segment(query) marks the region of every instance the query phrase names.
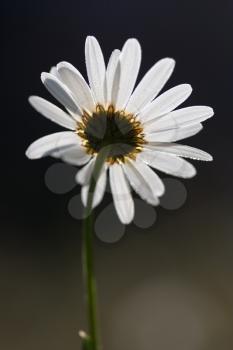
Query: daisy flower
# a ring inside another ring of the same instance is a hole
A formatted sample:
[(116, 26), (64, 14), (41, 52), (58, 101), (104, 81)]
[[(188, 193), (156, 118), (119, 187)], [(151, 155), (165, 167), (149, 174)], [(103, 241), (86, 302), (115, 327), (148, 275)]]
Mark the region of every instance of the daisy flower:
[(106, 67), (102, 51), (96, 38), (90, 36), (86, 38), (85, 49), (85, 57), (89, 85), (79, 71), (73, 66), (66, 62), (61, 62), (48, 73), (41, 73), (41, 80), (50, 93), (60, 102), (64, 109), (60, 108), (38, 96), (31, 96), (29, 100), (32, 106), (44, 116), (69, 130), (48, 135), (41, 138), (31, 144), (25, 153), (29, 159), (37, 159), (48, 155), (62, 160), (73, 165), (83, 167), (77, 172), (76, 180), (82, 187), (81, 194), (84, 205), (86, 205), (90, 181), (97, 155), (103, 147), (111, 145), (110, 152), (107, 157), (96, 185), (93, 202), (93, 207), (100, 203), (104, 195), (108, 173), (115, 208), (121, 222), (127, 224), (131, 222), (134, 216), (134, 204), (130, 188), (134, 190), (142, 199), (153, 205), (159, 205), (159, 198), (164, 192), (164, 185), (155, 170), (183, 178), (192, 178), (196, 173), (195, 167), (184, 158), (208, 161), (212, 160), (211, 155), (199, 149), (175, 143), (198, 133), (202, 128), (202, 122), (214, 115), (212, 108), (205, 106), (194, 106), (176, 109), (180, 105), (190, 96), (192, 89), (189, 84), (178, 85), (159, 95), (160, 92), (171, 75), (176, 62), (170, 58), (161, 59), (149, 70), (135, 88), (141, 61), (141, 48), (139, 42), (135, 39), (127, 40), (121, 51), (117, 49), (113, 51)]

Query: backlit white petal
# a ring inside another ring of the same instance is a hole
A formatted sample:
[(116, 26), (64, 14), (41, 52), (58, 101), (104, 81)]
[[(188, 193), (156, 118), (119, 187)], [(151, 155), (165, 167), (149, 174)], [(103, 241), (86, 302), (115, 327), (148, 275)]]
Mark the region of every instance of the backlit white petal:
[[(87, 163), (91, 158), (91, 156), (87, 154), (85, 149), (81, 144), (70, 148), (66, 150), (61, 151), (59, 154), (59, 158), (60, 158), (65, 162), (75, 166), (79, 166)], [(53, 156), (58, 157), (58, 156), (57, 152), (54, 156), (54, 153)]]
[(120, 220), (123, 224), (127, 224), (131, 222), (134, 216), (134, 204), (130, 190), (129, 186), (126, 179), (121, 165), (117, 164), (113, 164), (115, 165), (110, 166), (109, 172), (111, 191), (112, 191), (113, 199), (117, 214)]
[(164, 130), (152, 133), (146, 133), (145, 140), (150, 143), (157, 142), (173, 142), (181, 140), (195, 135), (200, 132), (203, 128), (202, 124), (198, 123), (199, 124), (194, 124), (190, 126), (186, 127), (177, 128), (165, 129)]
[(167, 81), (170, 77), (173, 71), (175, 65), (175, 61), (170, 58), (166, 58), (157, 62), (146, 74), (136, 88), (131, 97), (127, 106), (128, 111), (136, 114), (143, 110), (144, 107), (156, 97), (164, 86)]
[[(102, 200), (104, 196), (106, 185), (107, 178), (107, 174), (106, 167), (104, 167), (103, 171), (102, 171), (96, 184), (93, 200), (93, 203), (92, 208), (96, 207)], [(84, 185), (86, 186), (82, 186), (81, 195), (82, 201), (85, 207), (87, 205), (87, 201), (89, 188), (89, 185)]]
[(57, 69), (59, 73), (62, 80), (70, 90), (72, 94), (80, 108), (90, 112), (93, 112), (95, 109), (95, 105), (90, 88), (81, 74), (74, 66), (66, 62), (62, 62), (57, 65)]
[[(128, 39), (125, 44), (120, 55), (120, 59), (119, 63), (120, 69), (120, 73), (119, 88), (117, 97), (116, 104), (117, 109), (124, 109), (127, 103), (134, 88), (135, 84), (138, 74), (140, 66), (141, 60), (141, 48), (139, 42), (135, 39)], [(119, 74), (119, 66), (118, 68), (117, 74)], [(115, 84), (115, 77), (114, 82)]]
[(99, 44), (95, 37), (89, 35), (86, 40), (85, 49), (85, 53), (87, 73), (89, 81), (90, 86), (95, 99), (95, 103), (103, 104), (105, 103), (104, 90), (104, 86), (106, 70), (105, 65), (103, 54)]
[(91, 178), (93, 170), (94, 170), (95, 158), (92, 158), (82, 169), (78, 171), (75, 178), (77, 183), (81, 184), (82, 185), (87, 185), (89, 182)]
[(153, 119), (149, 121), (144, 123), (145, 128), (150, 128), (150, 132), (152, 130), (162, 131), (161, 130), (174, 128), (181, 127), (186, 127), (190, 126), (194, 124), (200, 123), (213, 116), (214, 114), (213, 109), (209, 107), (205, 106), (191, 106), (193, 107), (188, 107), (176, 110), (169, 113), (156, 119)]
[(131, 186), (138, 195), (144, 200), (148, 203), (152, 205), (158, 205), (159, 201), (158, 197), (153, 196), (153, 194), (151, 190), (150, 184), (147, 183), (144, 178), (135, 167), (134, 168), (133, 162), (126, 162), (123, 166), (124, 171), (128, 179)]
[(214, 115), (214, 112), (212, 108), (207, 106), (190, 106), (192, 107), (188, 107), (171, 112), (170, 115), (171, 118), (176, 121), (177, 124), (184, 126), (189, 126), (193, 124), (200, 123), (208, 119)]
[(177, 86), (170, 89), (162, 94), (149, 104), (147, 106), (139, 115), (140, 121), (145, 122), (153, 119), (153, 121), (157, 118), (172, 111), (186, 100), (190, 95), (192, 91), (191, 85), (187, 84), (182, 84)]
[(72, 96), (72, 95), (68, 88), (55, 76), (49, 73), (42, 73), (41, 75), (41, 79), (45, 86), (52, 95), (62, 104), (69, 110), (76, 114), (80, 115), (81, 113), (80, 109), (79, 109), (77, 104)]
[(59, 125), (71, 130), (75, 130), (76, 128), (76, 124), (75, 120), (61, 109), (56, 106), (48, 101), (40, 97), (36, 96), (30, 96), (29, 99), (30, 104), (34, 107), (36, 111), (37, 111), (47, 118), (56, 123)]
[(147, 142), (151, 143), (158, 142), (173, 142), (177, 141), (182, 140), (195, 135), (200, 132), (203, 128), (202, 124), (198, 123), (200, 124), (196, 124), (183, 128), (172, 129), (164, 130), (148, 134), (146, 134), (145, 138)]
[(192, 164), (191, 164), (185, 160), (176, 156), (160, 152), (143, 151), (143, 152), (138, 155), (140, 159), (145, 161), (150, 166), (168, 174), (184, 178), (189, 178), (193, 177), (196, 173), (196, 171)]
[(196, 148), (184, 145), (174, 143), (158, 142), (159, 143), (154, 143), (154, 145), (153, 146), (147, 145), (144, 147), (150, 149), (155, 152), (161, 152), (171, 154), (178, 156), (197, 160), (206, 161), (212, 161), (213, 157), (209, 154), (206, 152)]
[(151, 191), (151, 196), (155, 197), (159, 197), (163, 194), (165, 190), (164, 185), (160, 178), (159, 177), (145, 162), (141, 161), (139, 157), (137, 157), (137, 159), (132, 163), (135, 168), (142, 177), (149, 187)]
[(115, 102), (116, 102), (114, 97), (116, 94), (117, 93), (112, 93), (113, 89), (113, 84), (116, 70), (118, 62), (119, 62), (120, 50), (117, 49), (113, 51), (110, 57), (109, 62), (107, 67), (106, 76), (106, 101), (107, 105), (111, 104), (115, 104)]
[(52, 66), (49, 72), (50, 73), (55, 76), (59, 79), (60, 79), (60, 76), (57, 70), (57, 67), (56, 66)]
[(60, 132), (48, 135), (41, 138), (32, 143), (28, 148), (26, 152), (26, 156), (31, 159), (38, 159), (45, 156), (49, 155), (54, 152), (76, 145), (79, 143), (79, 139), (75, 133), (66, 131), (67, 132)]
[(121, 74), (121, 66), (119, 61), (118, 63), (115, 72), (113, 80), (111, 95), (111, 103), (116, 109), (117, 107), (117, 101), (119, 90)]
[(54, 77), (58, 77), (56, 78), (60, 79), (60, 77), (58, 73), (57, 68), (58, 67), (55, 66), (51, 67), (51, 68), (49, 72), (50, 73), (54, 75), (56, 76)]

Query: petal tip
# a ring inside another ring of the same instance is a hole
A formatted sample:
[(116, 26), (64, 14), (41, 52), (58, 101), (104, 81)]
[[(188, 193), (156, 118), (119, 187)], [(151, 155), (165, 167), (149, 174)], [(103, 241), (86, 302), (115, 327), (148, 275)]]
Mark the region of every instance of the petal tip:
[(167, 57), (163, 59), (164, 61), (165, 62), (171, 66), (173, 69), (176, 63), (175, 59), (174, 59), (170, 57)]
[(134, 42), (135, 44), (139, 44), (140, 46), (139, 40), (137, 38), (131, 37), (133, 38), (130, 38), (126, 41)]
[(25, 152), (25, 156), (30, 159), (30, 154), (28, 150), (28, 148)]
[(50, 77), (50, 74), (46, 72), (42, 72), (41, 75), (41, 79), (42, 83), (45, 83), (45, 80)]
[(125, 225), (129, 225), (133, 220), (134, 216), (134, 211), (133, 214), (130, 216), (122, 218), (124, 217), (119, 217), (118, 215), (120, 222), (121, 220), (121, 223)]
[(160, 197), (164, 195), (165, 193), (165, 187), (162, 181), (163, 187), (161, 189), (160, 193), (157, 195)]
[(32, 95), (28, 97), (28, 101), (30, 105), (34, 106), (34, 102), (38, 97), (34, 95)]
[(203, 108), (203, 112), (207, 112), (205, 113), (207, 114), (209, 118), (213, 116), (214, 114), (214, 109), (212, 107), (208, 106), (201, 106), (199, 107)]
[(206, 161), (213, 161), (213, 159), (214, 159), (212, 155), (208, 154), (206, 158)]
[(214, 114), (215, 113), (213, 108), (211, 107), (210, 106), (210, 110), (211, 118)]
[(140, 53), (141, 51), (141, 46), (139, 41), (137, 40), (139, 39), (134, 38), (130, 38), (128, 39), (127, 39), (124, 45), (123, 49), (129, 45), (132, 45), (136, 47), (137, 45), (137, 49), (139, 50)]
[(192, 166), (192, 170), (188, 173), (186, 175), (184, 178), (189, 179), (194, 177), (195, 175), (196, 177), (197, 171), (194, 166)]
[(31, 146), (30, 146), (26, 149), (25, 154), (25, 156), (29, 159), (31, 160), (34, 159), (33, 155), (31, 151)]
[(194, 90), (193, 89), (191, 85), (191, 84), (186, 83), (185, 85), (184, 83), (184, 85), (190, 93)]
[(59, 62), (56, 66), (57, 71), (60, 71), (58, 70), (67, 66), (67, 62), (63, 61)]
[(92, 42), (96, 42), (95, 43), (97, 42), (98, 44), (98, 41), (95, 36), (91, 35), (87, 36), (86, 39), (85, 44), (88, 45)]
[(79, 173), (79, 172), (75, 175), (75, 179), (76, 183), (81, 184), (79, 185), (83, 185), (83, 183), (80, 178)]
[(56, 67), (57, 71), (59, 72), (60, 70), (65, 68), (66, 69), (70, 70), (74, 70), (75, 67), (70, 63), (66, 61), (62, 61), (58, 63)]
[(58, 73), (57, 68), (56, 66), (52, 66), (50, 69), (49, 73), (53, 75), (53, 76), (57, 76)]

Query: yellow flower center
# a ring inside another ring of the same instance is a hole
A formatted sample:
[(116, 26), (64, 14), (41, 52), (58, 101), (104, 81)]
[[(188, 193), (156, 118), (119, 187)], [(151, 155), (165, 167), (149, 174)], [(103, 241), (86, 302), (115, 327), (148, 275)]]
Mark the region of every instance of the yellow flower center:
[(96, 110), (92, 115), (84, 112), (81, 122), (78, 122), (76, 132), (82, 138), (84, 147), (85, 147), (88, 154), (97, 154), (102, 147), (110, 146), (110, 152), (107, 161), (111, 164), (125, 162), (128, 158), (135, 159), (137, 153), (141, 152), (143, 146), (146, 142), (144, 137), (142, 124), (136, 118), (133, 114), (129, 114), (123, 110), (124, 111), (117, 111), (111, 104), (106, 110), (102, 105), (97, 105)]

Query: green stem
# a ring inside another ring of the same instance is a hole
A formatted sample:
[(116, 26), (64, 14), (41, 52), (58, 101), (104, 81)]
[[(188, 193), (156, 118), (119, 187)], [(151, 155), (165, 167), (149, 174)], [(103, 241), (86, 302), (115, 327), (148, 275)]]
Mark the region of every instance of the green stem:
[(94, 268), (93, 253), (93, 228), (92, 207), (94, 195), (96, 184), (100, 175), (102, 168), (107, 157), (109, 153), (109, 148), (105, 146), (99, 153), (96, 159), (92, 176), (90, 182), (87, 201), (87, 205), (85, 209), (85, 217), (83, 227), (83, 244), (82, 248), (83, 260), (83, 272), (86, 291), (86, 299), (88, 319), (88, 335), (85, 340), (86, 344), (85, 348), (89, 350), (100, 350), (100, 343), (98, 322), (97, 313), (97, 305), (96, 284)]

